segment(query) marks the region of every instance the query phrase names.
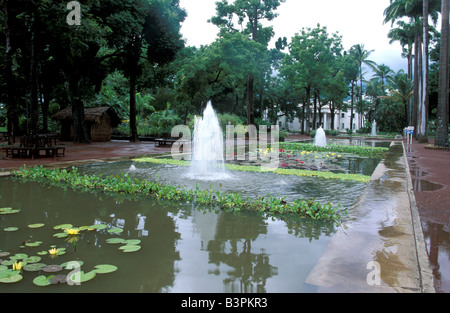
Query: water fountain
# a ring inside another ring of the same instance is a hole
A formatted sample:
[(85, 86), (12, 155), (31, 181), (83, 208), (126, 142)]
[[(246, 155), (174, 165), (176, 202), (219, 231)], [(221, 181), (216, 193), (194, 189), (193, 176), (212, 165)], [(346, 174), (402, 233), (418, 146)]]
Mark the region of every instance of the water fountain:
[(192, 145), (192, 163), (189, 170), (189, 177), (204, 180), (214, 180), (223, 179), (229, 177), (225, 170), (224, 157), (224, 141), (223, 132), (220, 126), (218, 118), (212, 106), (211, 100), (209, 101), (203, 113), (203, 117), (195, 117), (195, 121)]
[(377, 136), (377, 127), (376, 120), (374, 120), (372, 125), (372, 129), (371, 136)]
[(326, 136), (326, 135), (324, 130), (321, 125), (316, 131), (315, 139), (314, 140), (314, 144), (315, 146), (324, 147), (327, 145)]

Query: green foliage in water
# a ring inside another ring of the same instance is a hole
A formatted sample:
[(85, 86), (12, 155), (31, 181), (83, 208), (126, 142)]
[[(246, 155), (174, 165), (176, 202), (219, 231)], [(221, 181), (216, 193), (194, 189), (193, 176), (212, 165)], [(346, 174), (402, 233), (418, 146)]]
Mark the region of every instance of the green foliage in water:
[(384, 158), (385, 154), (390, 148), (384, 147), (355, 146), (349, 145), (328, 145), (324, 147), (315, 146), (314, 144), (281, 142), (279, 144), (279, 148), (286, 150), (312, 151), (325, 152), (348, 153), (364, 156), (376, 158)]
[[(347, 181), (367, 182), (370, 180), (370, 176), (357, 174), (336, 173), (330, 172), (314, 171), (297, 169), (281, 168), (276, 168), (272, 169), (267, 169), (266, 172), (268, 172), (280, 175), (293, 175), (301, 177), (314, 177), (326, 179), (335, 179)], [(145, 158), (141, 158), (132, 160), (135, 162), (147, 163), (162, 164), (174, 165), (181, 166), (189, 166), (191, 163), (188, 161), (169, 159), (171, 158), (152, 158), (149, 157)], [(260, 166), (228, 164), (225, 163), (226, 169), (234, 171), (257, 172), (264, 172)]]
[(347, 213), (347, 209), (341, 208), (340, 204), (334, 207), (332, 203), (323, 204), (313, 200), (298, 199), (292, 202), (286, 202), (285, 199), (268, 195), (255, 198), (245, 198), (239, 193), (223, 193), (212, 190), (203, 190), (199, 188), (191, 189), (180, 186), (173, 186), (156, 182), (134, 180), (127, 174), (105, 177), (94, 175), (90, 176), (78, 174), (76, 167), (70, 170), (58, 169), (51, 170), (36, 166), (31, 168), (22, 168), (18, 171), (13, 171), (13, 176), (23, 181), (30, 181), (48, 184), (52, 186), (70, 186), (76, 190), (89, 191), (96, 190), (107, 193), (148, 196), (158, 200), (180, 201), (202, 205), (211, 205), (223, 210), (232, 211), (250, 210), (272, 215), (294, 214), (298, 216), (334, 222), (340, 222)]

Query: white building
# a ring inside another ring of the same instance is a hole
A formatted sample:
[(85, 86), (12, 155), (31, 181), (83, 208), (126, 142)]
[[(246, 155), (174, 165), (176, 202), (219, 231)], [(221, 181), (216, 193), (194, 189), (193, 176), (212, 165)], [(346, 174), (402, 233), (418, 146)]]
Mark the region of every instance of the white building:
[[(327, 130), (331, 130), (332, 122), (331, 124), (331, 119), (334, 118), (334, 125), (334, 129), (340, 132), (346, 132), (347, 129), (350, 129), (351, 117), (351, 110), (349, 109), (346, 111), (339, 110), (335, 110), (334, 117), (332, 115), (328, 105), (321, 108), (320, 118), (318, 110), (317, 109), (316, 123), (315, 128), (313, 124), (313, 119), (314, 115), (312, 111), (313, 108), (311, 106), (310, 120), (310, 124), (311, 130), (318, 128), (322, 125), (323, 128)], [(285, 116), (278, 119), (278, 124), (281, 129), (285, 129), (289, 131), (301, 131), (301, 121), (299, 118), (295, 118), (292, 122), (287, 120)], [(353, 117), (353, 131), (359, 130), (363, 126), (360, 123), (360, 117), (354, 108)]]

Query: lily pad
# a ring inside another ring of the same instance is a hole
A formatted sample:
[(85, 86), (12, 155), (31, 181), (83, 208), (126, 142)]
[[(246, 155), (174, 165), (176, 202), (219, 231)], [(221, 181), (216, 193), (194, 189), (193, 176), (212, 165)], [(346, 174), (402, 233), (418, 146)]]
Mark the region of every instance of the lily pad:
[(17, 261), (13, 259), (9, 260), (3, 260), (1, 264), (1, 265), (6, 266), (10, 266)]
[(3, 251), (5, 252), (0, 252), (0, 257), (3, 257), (8, 256), (11, 254), (9, 252)]
[(69, 263), (73, 262), (72, 267), (69, 267), (69, 269), (74, 269), (73, 265), (74, 266), (77, 262), (79, 264), (77, 264), (80, 268), (84, 263), (84, 261), (78, 260), (74, 261), (69, 261), (62, 264), (61, 263), (61, 267), (64, 269), (67, 269), (67, 267), (69, 264)]
[[(69, 278), (70, 280), (76, 283), (83, 283), (95, 278), (96, 274), (96, 272), (95, 271), (91, 271), (86, 273), (83, 271), (79, 271), (81, 272), (73, 273)], [(76, 276), (79, 275), (81, 276)], [(80, 279), (77, 279), (78, 278)]]
[(19, 281), (22, 280), (23, 276), (19, 274), (15, 273), (17, 274), (3, 278), (0, 278), (0, 283), (14, 283)]
[(0, 208), (0, 214), (4, 214), (4, 215), (8, 214), (12, 214), (20, 212), (18, 211), (20, 210), (9, 208)]
[(28, 263), (28, 264), (32, 263), (36, 263), (40, 261), (41, 259), (41, 257), (37, 256), (32, 256), (30, 257), (24, 258), (23, 261)]
[(107, 243), (112, 244), (120, 244), (124, 242), (125, 240), (122, 238), (108, 238), (106, 241)]
[(99, 274), (111, 273), (112, 272), (116, 271), (118, 268), (116, 266), (107, 264), (100, 264), (102, 265), (97, 265), (93, 271)]
[(39, 251), (41, 252), (37, 252), (37, 254), (43, 256), (41, 255), (46, 255), (49, 253), (46, 251)]
[(19, 260), (27, 258), (28, 256), (27, 254), (19, 253), (15, 254), (14, 256), (10, 256), (10, 259), (17, 260)]
[(62, 267), (58, 265), (48, 265), (44, 267), (43, 266), (42, 271), (47, 272), (52, 272), (50, 273), (61, 271), (62, 269)]
[(44, 242), (38, 241), (34, 242), (27, 242), (25, 245), (25, 246), (30, 247), (37, 247), (43, 243)]
[(137, 251), (141, 249), (141, 246), (137, 245), (125, 245), (120, 247), (119, 248), (119, 249), (126, 253), (133, 252)]
[(48, 281), (52, 284), (65, 284), (67, 281), (67, 276), (65, 275), (60, 275), (62, 274), (58, 275), (57, 275), (49, 277)]
[(0, 265), (0, 272), (8, 269), (8, 267), (3, 265)]
[(118, 234), (123, 232), (123, 229), (121, 228), (112, 228), (107, 231), (110, 233)]
[(16, 272), (11, 269), (8, 268), (8, 269), (1, 271), (0, 272), (0, 279), (6, 278), (8, 277), (16, 274)]
[(37, 277), (33, 280), (33, 283), (38, 286), (49, 286), (51, 284), (46, 276), (42, 275)]
[(68, 229), (73, 228), (73, 225), (71, 224), (59, 224), (61, 225), (57, 225), (52, 228), (56, 230), (63, 229)]
[(123, 243), (127, 245), (139, 245), (141, 242), (141, 240), (137, 239), (127, 239), (129, 240), (125, 240)]
[(29, 264), (23, 267), (23, 270), (30, 272), (40, 271), (43, 267), (47, 266), (46, 264), (42, 263), (36, 263), (32, 264)]
[(64, 238), (68, 236), (69, 236), (69, 234), (64, 232), (65, 233), (57, 233), (53, 235), (53, 237), (60, 238)]
[(29, 224), (28, 227), (32, 229), (40, 228), (46, 225), (43, 223), (36, 223), (34, 224)]
[(17, 227), (9, 227), (2, 229), (7, 232), (11, 232), (19, 230), (19, 228)]
[(107, 225), (105, 224), (97, 224), (89, 226), (88, 230), (89, 229), (91, 229), (102, 230), (107, 228)]

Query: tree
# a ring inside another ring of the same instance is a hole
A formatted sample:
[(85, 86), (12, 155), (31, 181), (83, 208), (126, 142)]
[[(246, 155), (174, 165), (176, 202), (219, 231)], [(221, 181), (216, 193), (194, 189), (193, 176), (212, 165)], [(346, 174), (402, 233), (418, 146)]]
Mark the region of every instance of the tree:
[[(227, 0), (223, 0), (220, 2), (216, 2), (216, 15), (210, 19), (210, 22), (216, 25), (220, 28), (221, 36), (225, 32), (236, 32), (239, 30), (235, 27), (233, 19), (237, 18), (238, 25), (240, 25), (244, 34), (251, 36), (251, 40), (267, 45), (270, 39), (273, 35), (273, 31), (271, 27), (263, 27), (261, 23), (262, 20), (272, 21), (278, 15), (274, 12), (284, 0), (235, 0), (233, 4), (229, 4)], [(248, 73), (247, 96), (247, 121), (248, 125), (253, 125), (255, 121), (254, 102), (254, 74)], [(245, 28), (242, 26), (246, 23)]]
[(448, 70), (449, 50), (448, 51), (449, 43), (449, 0), (442, 0), (442, 28), (441, 33), (440, 56), (439, 85), (439, 89), (436, 132), (435, 145), (438, 146), (443, 146), (448, 143), (448, 101), (449, 103), (448, 96), (449, 74)]
[(415, 113), (413, 117), (414, 125), (416, 129), (416, 138), (421, 142), (428, 142), (427, 135), (426, 136), (428, 113), (428, 106), (429, 98), (428, 94), (429, 86), (428, 79), (429, 51), (428, 53), (429, 30), (428, 19), (430, 14), (436, 24), (437, 18), (437, 14), (440, 4), (440, 0), (396, 0), (391, 2), (384, 12), (385, 16), (385, 23), (390, 21), (393, 23), (398, 19), (405, 17), (410, 18), (416, 27), (415, 36), (415, 52), (414, 75), (414, 107)]
[(306, 114), (305, 118), (306, 122), (306, 132), (309, 133), (310, 129), (310, 111), (311, 99), (315, 93), (317, 100), (320, 95), (320, 91), (323, 87), (324, 82), (329, 78), (332, 72), (332, 66), (334, 57), (342, 52), (341, 37), (336, 33), (330, 36), (326, 28), (318, 25), (316, 28), (304, 28), (292, 38), (289, 48), (289, 53), (283, 61), (283, 65), (280, 71), (294, 90), (304, 89), (305, 93), (305, 102), (302, 108)]
[[(394, 28), (390, 30), (388, 36), (391, 40), (390, 43), (398, 40), (403, 47), (404, 54), (408, 61), (408, 79), (413, 80), (413, 51), (414, 39), (415, 37), (414, 32), (415, 28), (412, 22), (407, 23), (404, 21), (397, 21), (398, 28)], [(408, 126), (413, 125), (412, 115), (413, 113), (413, 101), (412, 96), (406, 109), (406, 113), (407, 123)]]
[(138, 77), (142, 74), (142, 60), (147, 61), (155, 67), (161, 66), (174, 60), (178, 52), (184, 45), (180, 35), (181, 22), (183, 22), (186, 16), (186, 12), (180, 8), (178, 0), (158, 0), (149, 2), (142, 0), (128, 0), (130, 6), (132, 7), (131, 14), (126, 15), (124, 19), (127, 23), (128, 34), (127, 39), (122, 49), (121, 57), (123, 58), (123, 69), (130, 82), (129, 100), (130, 106), (130, 141), (135, 142), (139, 140), (138, 138), (136, 118), (136, 104), (137, 82)]
[(368, 59), (370, 55), (374, 50), (369, 51), (365, 49), (364, 44), (357, 44), (352, 47), (351, 51), (354, 55), (358, 63), (359, 67), (360, 90), (359, 102), (360, 104), (360, 125), (362, 128), (363, 96), (362, 98), (363, 90), (363, 82), (364, 76), (363, 69), (363, 65), (367, 65), (373, 68), (374, 68), (376, 64), (375, 62)]

